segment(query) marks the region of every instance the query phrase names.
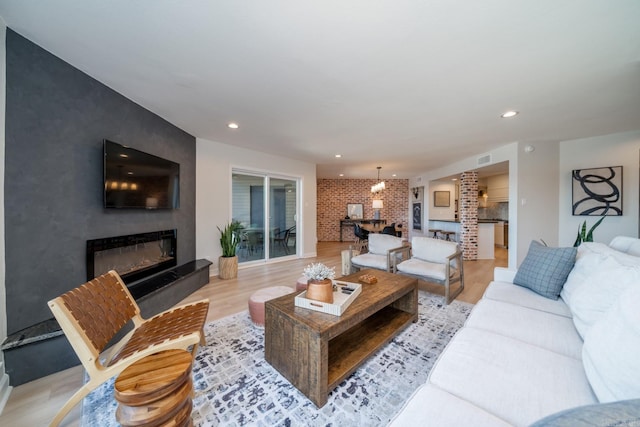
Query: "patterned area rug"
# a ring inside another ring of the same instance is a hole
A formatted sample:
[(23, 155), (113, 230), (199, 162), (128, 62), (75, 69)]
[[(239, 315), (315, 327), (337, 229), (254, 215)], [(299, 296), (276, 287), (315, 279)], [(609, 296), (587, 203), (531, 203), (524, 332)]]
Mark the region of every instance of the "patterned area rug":
[[(247, 311), (207, 324), (205, 330), (208, 346), (200, 348), (193, 369), (195, 394), (192, 416), (195, 426), (375, 426), (386, 425), (416, 388), (425, 382), (435, 360), (455, 333), (464, 323), (473, 305), (455, 301), (448, 306), (443, 305), (443, 297), (419, 291), (419, 322), (410, 325), (331, 392), (326, 405), (319, 409), (264, 360), (264, 330), (252, 325)], [(87, 427), (102, 426), (117, 426), (115, 419), (116, 404), (113, 398), (113, 379), (97, 389), (84, 400), (82, 425)]]

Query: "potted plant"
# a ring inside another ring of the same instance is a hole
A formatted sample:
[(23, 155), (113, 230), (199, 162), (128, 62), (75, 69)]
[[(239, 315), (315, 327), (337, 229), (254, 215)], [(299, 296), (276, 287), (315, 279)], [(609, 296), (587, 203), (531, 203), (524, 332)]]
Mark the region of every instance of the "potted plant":
[(217, 227), (220, 233), (220, 242), (222, 250), (222, 254), (219, 258), (219, 277), (222, 279), (232, 279), (237, 277), (238, 265), (238, 261), (236, 251), (241, 239), (238, 233), (243, 227), (239, 221), (232, 221), (223, 228)]
[(588, 231), (588, 233), (586, 229), (587, 225), (586, 220), (580, 225), (579, 225), (577, 237), (575, 241), (573, 246), (575, 247), (579, 246), (583, 242), (593, 242), (593, 234), (594, 230), (598, 227), (605, 217), (606, 216), (602, 216)]
[(308, 279), (306, 298), (329, 303), (333, 303), (333, 282), (332, 280), (335, 276), (335, 269), (327, 266), (321, 263), (313, 263), (304, 268), (303, 275)]

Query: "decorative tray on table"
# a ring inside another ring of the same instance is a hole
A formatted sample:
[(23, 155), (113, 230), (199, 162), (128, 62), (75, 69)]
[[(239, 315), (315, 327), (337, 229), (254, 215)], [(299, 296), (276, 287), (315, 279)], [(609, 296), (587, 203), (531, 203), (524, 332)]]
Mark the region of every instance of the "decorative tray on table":
[[(295, 306), (309, 309), (337, 316), (341, 316), (349, 306), (356, 298), (360, 294), (362, 289), (362, 285), (358, 283), (347, 282), (338, 280), (333, 280), (334, 288), (336, 288), (333, 293), (333, 302), (332, 304), (320, 301), (308, 299), (306, 297), (306, 291), (303, 292), (296, 296), (294, 300)], [(345, 290), (347, 291), (352, 290), (349, 294), (342, 291)]]

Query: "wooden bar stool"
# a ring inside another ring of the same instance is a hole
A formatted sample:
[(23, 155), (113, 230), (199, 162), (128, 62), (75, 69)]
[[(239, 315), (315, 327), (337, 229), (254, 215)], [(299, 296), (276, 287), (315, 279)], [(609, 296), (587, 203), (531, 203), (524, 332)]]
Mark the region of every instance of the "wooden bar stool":
[(114, 387), (114, 397), (119, 404), (116, 413), (116, 421), (123, 426), (162, 426), (166, 425), (177, 426), (192, 426), (191, 416), (193, 387), (191, 374), (192, 370), (192, 355), (187, 351), (179, 349), (161, 351), (145, 357), (126, 368), (116, 379)]
[[(454, 231), (441, 231), (442, 236), (443, 234), (443, 239), (449, 241), (456, 241), (455, 234), (456, 236), (456, 232)], [(450, 237), (453, 236), (453, 238)]]
[(439, 238), (438, 233), (442, 232), (442, 230), (438, 229), (429, 229), (428, 231), (431, 233), (433, 233), (432, 237), (437, 239)]

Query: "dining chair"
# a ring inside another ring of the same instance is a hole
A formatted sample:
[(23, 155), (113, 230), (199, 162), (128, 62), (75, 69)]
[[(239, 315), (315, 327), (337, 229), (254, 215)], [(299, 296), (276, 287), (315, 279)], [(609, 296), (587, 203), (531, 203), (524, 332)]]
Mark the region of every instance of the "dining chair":
[(386, 234), (396, 236), (395, 223), (391, 223), (393, 224), (383, 227), (383, 228), (381, 232), (382, 234)]
[(274, 236), (274, 250), (276, 244), (279, 244), (279, 246), (283, 247), (284, 250), (286, 254), (289, 254), (288, 242), (292, 228), (296, 228), (295, 227), (291, 227), (281, 232)]

